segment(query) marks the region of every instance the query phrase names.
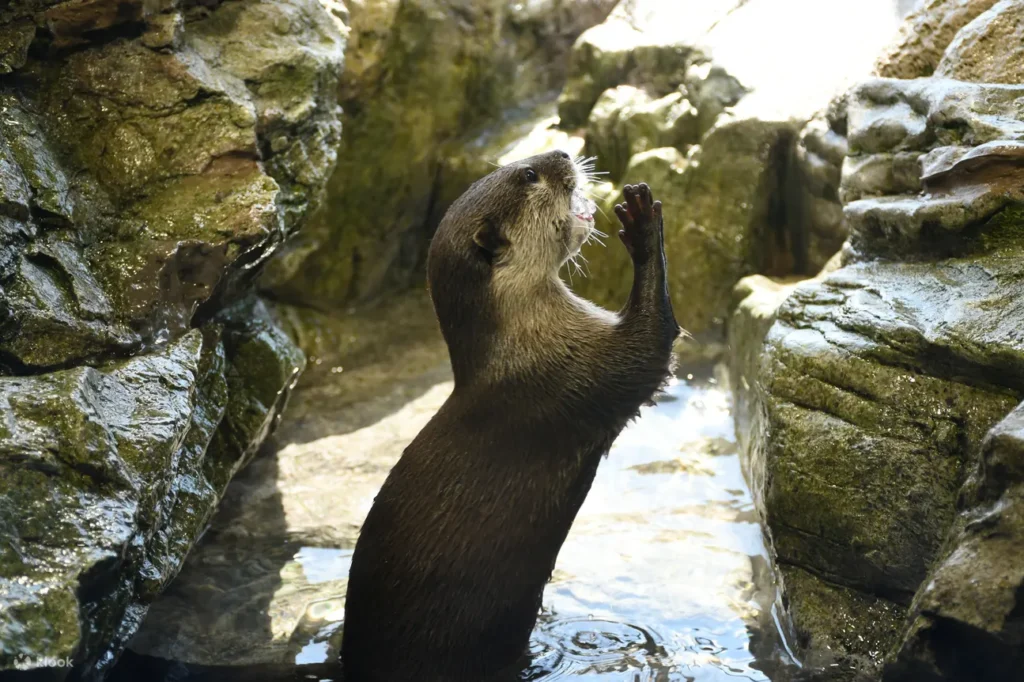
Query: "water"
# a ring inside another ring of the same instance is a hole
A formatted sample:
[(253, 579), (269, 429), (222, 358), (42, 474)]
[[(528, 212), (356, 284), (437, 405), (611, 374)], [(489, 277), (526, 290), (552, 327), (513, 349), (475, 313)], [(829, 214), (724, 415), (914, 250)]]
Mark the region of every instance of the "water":
[[(529, 665), (520, 676), (523, 681), (626, 682), (703, 682), (788, 680), (797, 668), (779, 626), (776, 585), (756, 512), (742, 474), (735, 443), (729, 391), (710, 372), (702, 378), (675, 380), (654, 406), (644, 407), (640, 418), (623, 432), (600, 468), (589, 495), (560, 554), (531, 643)], [(298, 544), (275, 547), (284, 554), (282, 572), (299, 572), (309, 594), (298, 626), (290, 638), (289, 671), (271, 674), (265, 667), (209, 669), (164, 662), (158, 671), (153, 662), (130, 655), (118, 680), (145, 678), (170, 680), (337, 679), (330, 666), (338, 655), (343, 613), (343, 586), (351, 561), (351, 549)], [(440, 386), (391, 418), (412, 435), (448, 393)], [(369, 505), (374, 487), (358, 497)], [(265, 563), (268, 549), (256, 548)]]
[(675, 381), (655, 406), (644, 409), (640, 418), (623, 432), (598, 472), (594, 485), (560, 554), (553, 579), (546, 589), (543, 614), (532, 641), (533, 666), (522, 679), (552, 681), (709, 682), (776, 679), (794, 665), (774, 615), (776, 591), (766, 547), (736, 451), (728, 390), (712, 377), (703, 381)]

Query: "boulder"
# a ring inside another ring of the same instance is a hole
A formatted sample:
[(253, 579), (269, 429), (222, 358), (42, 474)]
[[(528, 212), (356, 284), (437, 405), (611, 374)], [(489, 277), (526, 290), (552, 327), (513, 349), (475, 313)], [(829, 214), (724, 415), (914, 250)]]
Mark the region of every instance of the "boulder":
[(979, 682), (983, 680), (1014, 679), (1024, 667), (1024, 617), (1021, 612), (1021, 595), (1024, 591), (1024, 564), (1020, 557), (1024, 534), (1024, 403), (991, 430), (982, 444), (982, 453), (961, 494), (961, 511), (945, 544), (944, 553), (911, 605), (909, 623), (893, 663), (886, 667), (885, 680), (895, 682)]
[(328, 200), (299, 238), (289, 245), (268, 272), (263, 286), (279, 299), (324, 310), (336, 310), (412, 284), (420, 274), (438, 203), (444, 163), (505, 111), (531, 107), (535, 100), (560, 87), (565, 72), (557, 66), (579, 33), (605, 17), (613, 4), (610, 0), (520, 2), (453, 0), (372, 0), (351, 5), (350, 14), (357, 36), (348, 53), (356, 69), (341, 82), (345, 120), (339, 163), (329, 183)]
[(938, 603), (948, 604), (951, 622), (966, 616), (939, 576), (967, 576), (963, 562), (978, 538), (966, 529), (963, 514), (979, 513), (972, 491), (997, 438), (985, 435), (1024, 397), (1024, 306), (1024, 251), (1020, 153), (1021, 87), (935, 79), (873, 79), (853, 88), (847, 96), (844, 120), (830, 123), (830, 129), (844, 132), (849, 146), (839, 186), (850, 238), (837, 271), (801, 284), (772, 311), (780, 296), (765, 295), (737, 306), (730, 329), (739, 436), (757, 505), (769, 529), (785, 592), (785, 599), (805, 661), (878, 674), (888, 652), (899, 651), (886, 676), (894, 680), (999, 679), (999, 675), (967, 677), (961, 653), (980, 641), (1002, 653), (991, 669), (1013, 660), (1014, 625), (1001, 629), (1016, 604), (996, 558), (981, 558), (976, 575), (991, 575), (994, 582), (978, 581), (978, 599), (970, 602), (988, 634), (943, 626)]
[(935, 71), (935, 76), (974, 82), (1024, 84), (1024, 7), (1014, 0), (1001, 0), (985, 12), (979, 15), (956, 34), (955, 38), (948, 46)]
[[(147, 545), (176, 502), (169, 490), (186, 441), (205, 451), (213, 430), (191, 429), (194, 410), (213, 415), (215, 424), (224, 406), (224, 392), (211, 384), (209, 395), (198, 395), (199, 382), (214, 383), (199, 373), (203, 337), (195, 330), (165, 350), (105, 368), (80, 367), (36, 377), (5, 377), (0, 380), (0, 399), (6, 419), (0, 437), (1, 525), (6, 531), (0, 567), (0, 603), (4, 604), (0, 641), (0, 669), (9, 670), (46, 657), (74, 659), (82, 649), (106, 653), (111, 640), (125, 639), (139, 623), (135, 593), (141, 583), (162, 578), (151, 568), (146, 575)], [(214, 341), (203, 364), (214, 369), (223, 362)], [(103, 665), (102, 654), (88, 665)]]
[(898, 38), (883, 51), (876, 63), (875, 72), (879, 77), (909, 79), (933, 76), (946, 49), (961, 29), (995, 4), (999, 0), (925, 0), (912, 10), (900, 28)]
[(600, 158), (602, 170), (608, 175), (602, 179), (614, 182), (620, 181), (632, 157), (636, 154), (662, 147), (674, 147), (683, 151), (698, 141), (697, 120), (698, 112), (680, 91), (653, 101), (645, 91), (626, 85), (604, 91), (590, 113), (586, 131), (586, 143), (583, 156)]
[(0, 389), (8, 418), (0, 432), (1, 527), (8, 530), (0, 561), (0, 672), (25, 667), (46, 678), (100, 679), (109, 671), (153, 601), (174, 576), (204, 530), (228, 482), (271, 431), (305, 359), (249, 292), (267, 260), (317, 203), (335, 159), (340, 126), (335, 87), (345, 48), (338, 23), (317, 0), (216, 2), (15, 0), (0, 11), (0, 175)]
[[(451, 389), (447, 349), (438, 331), (430, 299), (421, 291), (410, 293), (366, 313), (331, 318), (307, 309), (278, 308), (282, 326), (302, 332), (317, 329), (316, 335), (300, 338), (312, 364), (288, 408), (286, 419), (262, 453), (234, 479), (203, 540), (189, 556), (179, 576), (152, 608), (130, 648), (152, 666), (153, 658), (214, 667), (217, 678), (230, 668), (232, 679), (251, 671), (253, 679), (267, 679), (278, 665), (283, 679), (303, 675), (305, 664), (337, 661), (348, 567), (357, 534), (369, 504), (406, 445), (443, 403)], [(252, 362), (260, 361), (258, 353), (246, 352)]]

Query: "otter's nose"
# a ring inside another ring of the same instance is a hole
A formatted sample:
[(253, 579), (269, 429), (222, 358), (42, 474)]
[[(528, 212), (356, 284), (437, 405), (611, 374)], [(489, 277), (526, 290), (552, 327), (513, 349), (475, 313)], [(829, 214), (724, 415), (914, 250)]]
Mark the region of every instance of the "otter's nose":
[(557, 150), (555, 153), (559, 156), (565, 159), (570, 159), (570, 155), (566, 152), (561, 150)]

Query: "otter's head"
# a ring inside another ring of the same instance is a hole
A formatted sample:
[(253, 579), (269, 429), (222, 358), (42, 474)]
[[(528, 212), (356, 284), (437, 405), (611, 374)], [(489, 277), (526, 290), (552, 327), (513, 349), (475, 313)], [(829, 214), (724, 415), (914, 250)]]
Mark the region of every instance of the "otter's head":
[(582, 191), (591, 174), (588, 162), (572, 158), (566, 152), (554, 151), (518, 161), (499, 168), (475, 183), (449, 208), (432, 242), (428, 259), (428, 281), (437, 314), (450, 348), (460, 335), (484, 333), (483, 326), (496, 326), (495, 309), (517, 300), (528, 302), (530, 296), (557, 277), (561, 266), (578, 254), (583, 244), (596, 234), (593, 212), (596, 208)]

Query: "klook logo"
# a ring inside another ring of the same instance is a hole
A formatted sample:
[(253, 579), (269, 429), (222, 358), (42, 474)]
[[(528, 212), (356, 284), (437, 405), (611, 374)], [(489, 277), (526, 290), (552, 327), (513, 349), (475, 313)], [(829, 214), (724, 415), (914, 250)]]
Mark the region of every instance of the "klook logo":
[(61, 658), (55, 657), (33, 657), (21, 655), (15, 659), (15, 668), (19, 670), (33, 670), (43, 668), (68, 668), (72, 667), (72, 662), (69, 656)]

